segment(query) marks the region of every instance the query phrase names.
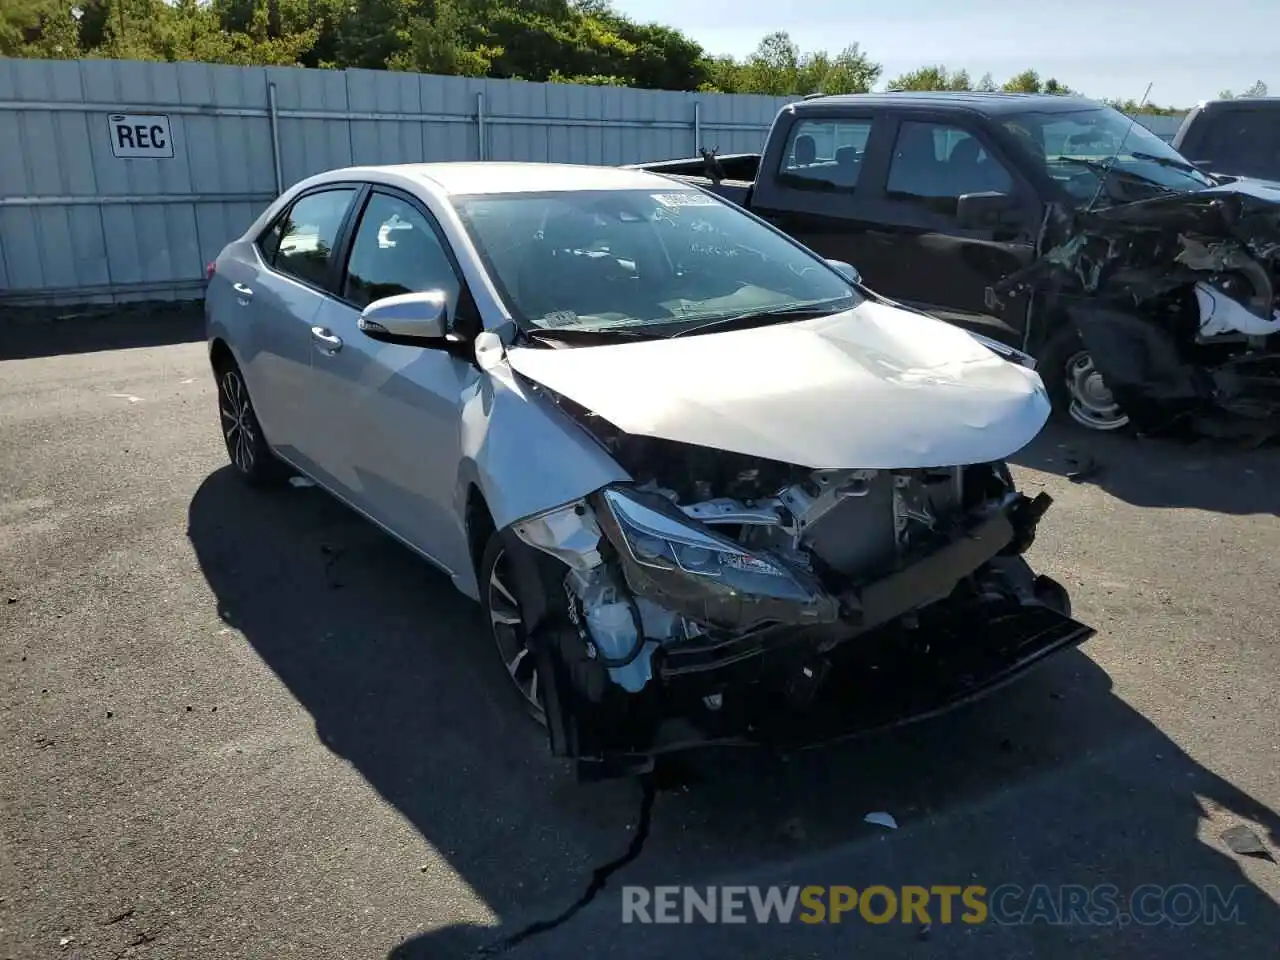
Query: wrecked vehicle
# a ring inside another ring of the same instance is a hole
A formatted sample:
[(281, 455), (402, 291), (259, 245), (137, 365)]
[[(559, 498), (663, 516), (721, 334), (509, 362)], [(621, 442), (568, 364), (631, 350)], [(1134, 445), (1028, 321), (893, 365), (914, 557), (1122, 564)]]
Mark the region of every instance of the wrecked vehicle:
[(1135, 120), (1105, 105), (1074, 97), (966, 92), (872, 94), (810, 98), (784, 107), (774, 122), (764, 152), (634, 165), (686, 179), (741, 204), (822, 254), (852, 263), (876, 292), (1034, 355), (1057, 410), (1090, 430), (1114, 430), (1131, 424), (1147, 433), (1186, 424), (1215, 431), (1280, 427), (1279, 302), (1274, 288), (1280, 262), (1280, 187), (1203, 172)]
[(546, 728), (554, 755), (578, 758), (585, 776), (642, 770), (663, 752), (718, 742), (800, 746), (926, 717), (986, 693), (1094, 632), (1072, 618), (1066, 589), (1030, 568), (1024, 557), (1051, 498), (1019, 493), (1004, 460), (1038, 435), (1050, 404), (1029, 357), (919, 313), (900, 308), (857, 285), (847, 264), (829, 262), (731, 203), (662, 176), (618, 169), (534, 164), (455, 163), (353, 168), (317, 175), (289, 190), (210, 265), (206, 304), (208, 339), (229, 460), (248, 483), (270, 483), (298, 470), (448, 573), (459, 590), (484, 605), (504, 683)]

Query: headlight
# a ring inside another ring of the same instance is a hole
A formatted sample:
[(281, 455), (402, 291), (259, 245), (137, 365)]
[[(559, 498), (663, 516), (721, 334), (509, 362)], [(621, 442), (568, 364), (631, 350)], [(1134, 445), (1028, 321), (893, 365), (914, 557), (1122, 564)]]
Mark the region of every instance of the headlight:
[(602, 491), (604, 510), (597, 514), (603, 528), (622, 558), (628, 584), (634, 592), (694, 620), (743, 629), (768, 621), (803, 623), (828, 622), (836, 617), (837, 605), (810, 576), (768, 555), (753, 551), (698, 524), (660, 495), (613, 487)]
[(789, 575), (780, 565), (747, 551), (736, 543), (711, 532), (691, 525), (694, 521), (682, 521), (615, 489), (605, 490), (604, 497), (613, 515), (622, 527), (626, 544), (637, 563), (663, 570), (681, 569), (693, 575), (718, 577), (735, 573), (785, 578)]

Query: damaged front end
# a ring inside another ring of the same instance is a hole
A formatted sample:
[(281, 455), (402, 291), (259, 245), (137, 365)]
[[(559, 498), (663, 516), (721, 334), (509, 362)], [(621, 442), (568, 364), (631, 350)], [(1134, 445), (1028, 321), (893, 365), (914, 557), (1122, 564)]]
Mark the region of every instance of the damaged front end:
[(619, 434), (594, 418), (593, 428), (634, 479), (512, 525), (504, 534), (513, 549), (529, 647), (535, 657), (553, 752), (632, 770), (671, 750), (716, 743), (804, 746), (920, 719), (990, 691), (1055, 651), (1081, 643), (1095, 632), (1072, 619), (1064, 588), (1033, 573), (1022, 556), (1050, 499), (1045, 493), (1031, 500), (1017, 492), (1002, 461), (934, 470), (813, 470), (677, 442)]
[[(1239, 180), (1195, 192), (1165, 194), (1149, 199), (1076, 212), (1051, 208), (1040, 239), (1041, 258), (991, 289), (992, 299), (1031, 290), (1038, 314), (1050, 324), (1043, 338), (1054, 343), (1055, 325), (1066, 322), (1079, 336), (1114, 400), (1135, 425), (1152, 433), (1186, 422), (1221, 433), (1224, 423), (1238, 423), (1249, 431), (1280, 428), (1280, 190), (1265, 183)], [(1042, 367), (1045, 377), (1059, 373)]]

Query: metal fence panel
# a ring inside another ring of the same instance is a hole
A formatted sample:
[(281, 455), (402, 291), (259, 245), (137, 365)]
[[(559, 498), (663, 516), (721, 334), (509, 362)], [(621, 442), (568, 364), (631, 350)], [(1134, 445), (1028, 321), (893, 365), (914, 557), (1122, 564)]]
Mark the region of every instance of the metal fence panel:
[[(37, 304), (200, 296), (205, 265), (262, 210), (283, 186), (325, 169), (357, 164), (486, 159), (621, 164), (694, 155), (700, 146), (727, 153), (758, 151), (778, 110), (793, 98), (717, 95), (435, 76), (367, 70), (336, 71), (98, 60), (47, 61), (0, 59), (0, 218), (0, 302)], [(119, 157), (113, 149), (111, 116), (167, 114), (171, 156)], [(1181, 118), (1143, 118), (1143, 122), (1168, 139)]]

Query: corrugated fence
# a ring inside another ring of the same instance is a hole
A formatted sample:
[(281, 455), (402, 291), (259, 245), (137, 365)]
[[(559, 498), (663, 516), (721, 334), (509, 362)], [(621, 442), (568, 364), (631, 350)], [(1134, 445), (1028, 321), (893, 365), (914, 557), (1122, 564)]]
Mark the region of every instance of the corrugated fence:
[(174, 299), (200, 295), (204, 265), (281, 190), (309, 174), (345, 165), (461, 159), (524, 160), (619, 164), (692, 155), (702, 145), (726, 152), (757, 151), (777, 111), (793, 98), (714, 95), (447, 77), (373, 71), (336, 71), (92, 60), (45, 61), (0, 59), (0, 303), (12, 305)]
[(282, 188), (312, 173), (352, 164), (470, 159), (525, 160), (620, 164), (690, 155), (702, 144), (730, 152), (756, 150), (785, 98), (710, 95), (387, 73), (106, 61), (43, 61), (0, 59), (0, 302), (98, 302), (198, 296), (205, 266)]

